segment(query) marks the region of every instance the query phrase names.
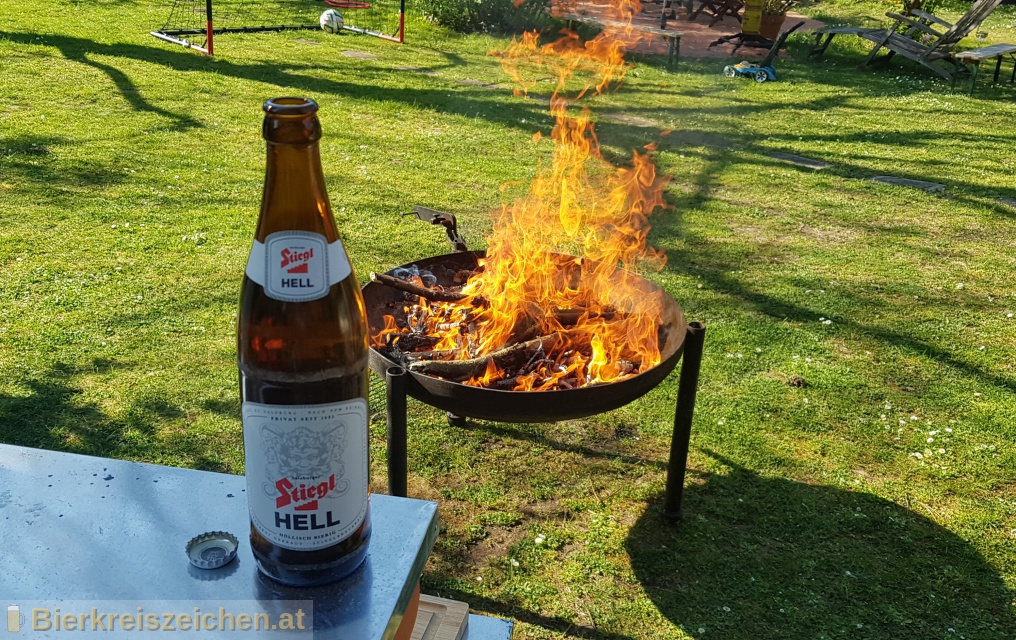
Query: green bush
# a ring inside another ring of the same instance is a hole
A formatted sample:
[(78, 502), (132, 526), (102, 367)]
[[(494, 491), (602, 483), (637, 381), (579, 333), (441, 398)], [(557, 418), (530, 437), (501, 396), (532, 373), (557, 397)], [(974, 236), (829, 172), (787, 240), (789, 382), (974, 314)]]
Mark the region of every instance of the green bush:
[(515, 33), (532, 29), (542, 30), (553, 25), (553, 19), (546, 14), (549, 0), (526, 0), (516, 7), (512, 0), (422, 0), (422, 12), (428, 19), (459, 32)]

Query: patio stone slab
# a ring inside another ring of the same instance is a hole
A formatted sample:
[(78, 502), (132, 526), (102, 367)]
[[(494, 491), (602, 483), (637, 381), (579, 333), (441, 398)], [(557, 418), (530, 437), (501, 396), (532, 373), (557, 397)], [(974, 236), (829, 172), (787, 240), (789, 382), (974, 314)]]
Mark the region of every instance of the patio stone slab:
[(766, 155), (769, 157), (795, 165), (816, 170), (821, 170), (829, 168), (833, 166), (831, 163), (794, 154), (778, 152), (773, 152)]
[(923, 190), (927, 192), (935, 192), (944, 190), (945, 186), (941, 184), (937, 183), (891, 176), (875, 176), (870, 180), (884, 183), (915, 188)]
[(638, 127), (653, 128), (663, 128), (663, 125), (651, 119), (622, 113), (605, 113), (602, 117), (607, 120), (613, 121), (625, 124), (630, 124)]
[(418, 67), (408, 66), (400, 66), (395, 68), (396, 70), (423, 74), (428, 76), (435, 77), (439, 76), (440, 74), (432, 70), (427, 69)]
[(367, 52), (352, 50), (345, 50), (340, 53), (345, 56), (350, 58), (361, 59), (376, 59), (380, 56)]
[(526, 99), (542, 104), (549, 105), (550, 103), (550, 98), (540, 96), (530, 95), (532, 94), (526, 96)]
[(469, 86), (474, 86), (483, 88), (488, 89), (497, 89), (502, 87), (497, 83), (490, 83), (477, 80), (469, 78), (459, 79), (458, 82), (460, 85)]

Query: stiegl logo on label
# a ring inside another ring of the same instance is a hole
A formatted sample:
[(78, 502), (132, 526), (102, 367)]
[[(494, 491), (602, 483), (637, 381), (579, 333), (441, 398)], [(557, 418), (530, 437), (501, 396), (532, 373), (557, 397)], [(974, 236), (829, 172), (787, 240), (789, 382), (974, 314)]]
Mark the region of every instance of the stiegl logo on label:
[(317, 509), (318, 498), (326, 498), (329, 491), (336, 488), (335, 474), (331, 474), (327, 482), (308, 486), (301, 483), (297, 488), (287, 477), (276, 482), (276, 488), (280, 494), (276, 501), (276, 508), (282, 508), (294, 502), (298, 505), (293, 507), (296, 511)]
[(264, 285), (267, 295), (285, 301), (308, 301), (326, 295), (330, 286), (328, 282), (328, 244), (324, 236), (312, 232), (290, 231), (271, 234), (266, 240), (267, 278)]
[[(280, 263), (280, 269), (289, 275), (309, 275), (309, 269), (311, 262), (314, 258), (314, 247), (294, 246), (282, 248), (279, 253)], [(303, 289), (313, 289), (317, 286), (312, 282), (310, 277), (293, 277), (289, 278), (283, 277), (279, 281), (280, 288)]]
[(247, 276), (256, 283), (264, 287), (265, 293), (271, 298), (284, 301), (303, 302), (315, 300), (326, 296), (332, 286), (350, 275), (351, 267), (340, 240), (328, 243), (325, 236), (313, 232), (293, 230), (271, 233), (264, 242), (254, 241), (246, 269)]
[[(331, 474), (326, 482), (308, 486), (302, 483), (297, 487), (286, 477), (274, 483), (280, 495), (276, 499), (276, 508), (280, 509), (294, 503), (293, 511), (317, 511), (319, 498), (327, 498), (330, 491), (336, 488), (335, 474)], [(317, 530), (339, 525), (342, 521), (334, 519), (333, 512), (329, 510), (325, 515), (323, 524), (318, 522), (317, 513), (303, 514), (285, 514), (275, 511), (275, 527), (293, 530)]]
[(307, 274), (309, 262), (314, 256), (313, 248), (305, 249), (301, 246), (294, 249), (283, 248), (280, 253), (281, 261), (280, 268), (285, 269), (287, 273), (294, 274)]

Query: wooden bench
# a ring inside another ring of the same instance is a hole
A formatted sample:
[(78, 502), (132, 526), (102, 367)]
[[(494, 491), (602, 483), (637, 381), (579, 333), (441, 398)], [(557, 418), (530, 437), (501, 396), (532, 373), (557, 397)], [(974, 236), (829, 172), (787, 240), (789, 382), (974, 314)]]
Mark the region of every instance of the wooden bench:
[(679, 50), (682, 33), (677, 31), (636, 24), (630, 24), (616, 21), (606, 20), (583, 14), (569, 14), (554, 16), (570, 23), (576, 22), (604, 28), (608, 28), (618, 31), (625, 31), (629, 29), (634, 32), (663, 38), (668, 43), (667, 64), (668, 69), (675, 69), (679, 58)]
[[(1016, 52), (1016, 45), (1008, 44), (997, 44), (988, 46), (952, 54), (957, 61), (971, 67), (971, 78), (967, 94), (971, 96), (978, 73), (980, 61), (994, 58), (996, 61), (993, 79), (993, 84), (998, 82), (999, 74), (1003, 56), (1008, 55), (1014, 60), (1013, 70), (1009, 83), (1012, 84), (1016, 78), (1016, 56), (1012, 55)], [(956, 84), (954, 79), (953, 86)]]

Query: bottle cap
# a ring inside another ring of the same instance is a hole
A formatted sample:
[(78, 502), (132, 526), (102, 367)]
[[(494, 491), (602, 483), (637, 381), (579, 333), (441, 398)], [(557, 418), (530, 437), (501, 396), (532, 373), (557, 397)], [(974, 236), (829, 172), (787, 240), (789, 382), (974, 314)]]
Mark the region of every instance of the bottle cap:
[(192, 565), (202, 569), (214, 569), (224, 566), (233, 560), (236, 555), (238, 544), (237, 538), (229, 532), (214, 531), (201, 534), (191, 539), (186, 546), (186, 552)]

